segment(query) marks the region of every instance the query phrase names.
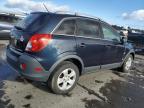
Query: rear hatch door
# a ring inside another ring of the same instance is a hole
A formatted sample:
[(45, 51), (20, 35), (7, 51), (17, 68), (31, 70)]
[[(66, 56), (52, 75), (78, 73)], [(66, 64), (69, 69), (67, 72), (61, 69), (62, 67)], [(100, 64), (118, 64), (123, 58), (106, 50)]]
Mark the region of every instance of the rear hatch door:
[(49, 15), (47, 14), (37, 13), (33, 13), (29, 15), (18, 23), (19, 24), (15, 25), (11, 32), (11, 35), (10, 46), (16, 49), (17, 50), (19, 50), (23, 52), (25, 49), (28, 42), (32, 35), (34, 35), (34, 34), (39, 32), (40, 28), (41, 30), (42, 28), (46, 23), (45, 22), (47, 19)]

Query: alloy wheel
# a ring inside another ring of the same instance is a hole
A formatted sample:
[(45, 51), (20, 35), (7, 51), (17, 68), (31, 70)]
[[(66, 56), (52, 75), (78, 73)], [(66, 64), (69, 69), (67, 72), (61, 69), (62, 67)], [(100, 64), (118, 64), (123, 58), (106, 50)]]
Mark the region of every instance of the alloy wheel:
[(59, 89), (62, 90), (67, 90), (71, 88), (75, 82), (76, 80), (76, 73), (73, 69), (69, 68), (64, 70), (63, 70), (58, 77), (57, 84)]

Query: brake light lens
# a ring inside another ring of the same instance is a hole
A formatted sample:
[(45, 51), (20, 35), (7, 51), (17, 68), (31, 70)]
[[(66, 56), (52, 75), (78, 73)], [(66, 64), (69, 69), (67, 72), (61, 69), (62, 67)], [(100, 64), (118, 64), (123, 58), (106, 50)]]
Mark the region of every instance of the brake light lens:
[(44, 49), (50, 42), (52, 38), (52, 35), (50, 34), (36, 34), (32, 36), (29, 41), (27, 45), (25, 50), (31, 52), (38, 52)]

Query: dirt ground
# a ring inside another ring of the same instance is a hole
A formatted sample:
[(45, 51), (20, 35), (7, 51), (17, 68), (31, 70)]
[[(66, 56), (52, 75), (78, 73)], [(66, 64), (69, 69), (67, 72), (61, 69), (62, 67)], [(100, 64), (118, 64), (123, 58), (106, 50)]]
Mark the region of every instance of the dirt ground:
[(134, 62), (134, 65), (130, 73), (125, 74), (114, 70), (99, 71), (99, 72), (89, 74), (81, 76), (77, 85), (73, 91), (66, 95), (57, 95), (52, 93), (47, 87), (45, 83), (35, 82), (29, 82), (23, 78), (19, 76), (19, 74), (10, 68), (7, 64), (5, 60), (5, 47), (4, 45), (0, 45), (0, 108), (144, 108), (144, 104), (143, 99), (144, 101), (144, 56), (140, 55), (136, 55), (136, 58)]

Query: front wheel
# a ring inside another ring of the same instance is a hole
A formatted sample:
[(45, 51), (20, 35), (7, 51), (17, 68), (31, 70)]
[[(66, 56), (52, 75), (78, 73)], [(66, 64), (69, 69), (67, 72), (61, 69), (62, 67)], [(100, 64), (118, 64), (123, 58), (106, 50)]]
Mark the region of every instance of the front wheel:
[(128, 71), (129, 73), (131, 69), (133, 64), (133, 56), (131, 55), (129, 55), (125, 60), (121, 68), (121, 71), (127, 73)]
[(54, 93), (59, 94), (65, 94), (71, 91), (75, 86), (79, 78), (79, 70), (77, 66), (71, 62), (67, 61), (65, 61), (59, 65), (55, 70), (53, 75), (51, 77), (48, 83), (49, 83), (50, 87)]

